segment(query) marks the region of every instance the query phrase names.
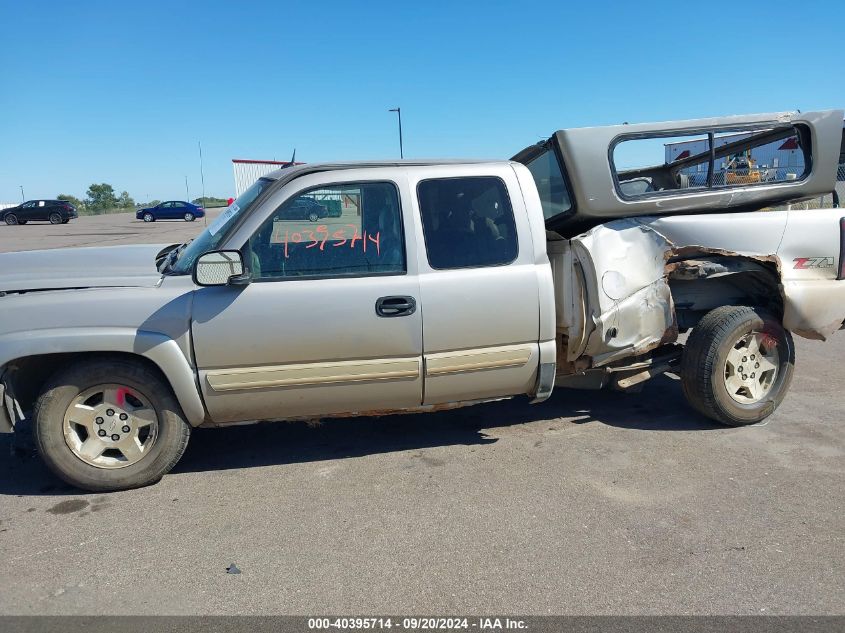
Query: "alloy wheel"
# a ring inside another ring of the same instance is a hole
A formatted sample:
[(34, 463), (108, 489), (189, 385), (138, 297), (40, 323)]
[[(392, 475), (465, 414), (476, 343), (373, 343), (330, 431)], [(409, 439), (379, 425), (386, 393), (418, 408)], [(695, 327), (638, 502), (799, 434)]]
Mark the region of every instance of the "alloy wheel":
[(769, 394), (777, 377), (780, 358), (776, 339), (762, 332), (751, 332), (738, 340), (727, 355), (724, 371), (725, 386), (729, 395), (736, 401), (742, 404), (753, 404), (761, 401)]
[(65, 414), (63, 426), (65, 441), (74, 455), (86, 463), (99, 468), (114, 469), (133, 465), (149, 454), (157, 439), (159, 422), (157, 413), (146, 396), (124, 385), (104, 384), (85, 390), (72, 401)]

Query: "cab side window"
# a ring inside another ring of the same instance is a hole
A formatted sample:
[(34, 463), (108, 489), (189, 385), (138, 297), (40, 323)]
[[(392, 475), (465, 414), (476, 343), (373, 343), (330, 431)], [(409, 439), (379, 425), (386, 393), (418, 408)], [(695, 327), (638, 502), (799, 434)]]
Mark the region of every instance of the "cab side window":
[(506, 265), (515, 260), (518, 252), (518, 244), (512, 207), (503, 181), (495, 177), (465, 177), (424, 180), (418, 184), (418, 196), (424, 231), (425, 242), (429, 264), (436, 269), (449, 269)]
[(406, 269), (406, 264), (400, 205), (397, 188), (393, 183), (376, 182), (372, 183), (346, 183), (307, 190), (288, 200), (276, 209), (249, 241), (248, 262), (254, 279), (281, 279), (286, 278), (356, 276), (379, 274), (403, 274)]

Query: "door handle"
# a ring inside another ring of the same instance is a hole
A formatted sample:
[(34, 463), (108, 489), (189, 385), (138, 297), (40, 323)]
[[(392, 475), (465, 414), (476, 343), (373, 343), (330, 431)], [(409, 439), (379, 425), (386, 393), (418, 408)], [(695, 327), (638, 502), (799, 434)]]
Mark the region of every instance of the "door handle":
[(412, 315), (416, 309), (416, 302), (414, 298), (409, 296), (388, 296), (377, 299), (375, 306), (376, 314), (381, 317), (395, 317)]

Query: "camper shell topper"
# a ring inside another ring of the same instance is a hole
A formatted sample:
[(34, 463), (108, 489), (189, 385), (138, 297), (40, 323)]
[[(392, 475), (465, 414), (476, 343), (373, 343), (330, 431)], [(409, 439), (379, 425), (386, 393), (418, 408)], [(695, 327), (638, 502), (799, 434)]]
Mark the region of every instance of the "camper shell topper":
[(545, 141), (522, 150), (514, 159), (527, 165), (537, 181), (548, 229), (571, 235), (611, 219), (636, 216), (735, 211), (748, 211), (830, 193), (834, 189), (838, 159), (837, 144), (823, 141), (842, 136), (843, 110), (803, 113), (791, 112), (721, 117), (671, 122), (568, 129), (558, 131)]

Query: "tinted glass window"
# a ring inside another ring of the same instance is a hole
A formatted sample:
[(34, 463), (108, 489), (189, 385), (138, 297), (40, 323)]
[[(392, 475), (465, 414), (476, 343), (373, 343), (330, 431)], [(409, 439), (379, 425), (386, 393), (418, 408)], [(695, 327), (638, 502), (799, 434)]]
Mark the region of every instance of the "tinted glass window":
[(332, 277), (345, 275), (396, 274), (405, 272), (405, 256), (398, 191), (393, 183), (351, 183), (310, 190), (282, 204), (250, 239), (248, 263), (255, 279), (264, 279), (318, 276)]
[(624, 140), (614, 147), (613, 158), (619, 184), (619, 192), (627, 197), (646, 195), (661, 191), (681, 189), (698, 189), (707, 187), (708, 181), (710, 154), (710, 143), (708, 133), (676, 136), (658, 136)]
[(714, 186), (744, 185), (762, 183), (774, 183), (798, 180), (804, 177), (806, 169), (805, 151), (800, 136), (794, 128), (786, 132), (774, 130), (758, 130), (751, 132), (742, 132), (720, 131), (714, 134), (714, 144), (716, 155), (714, 170)]
[(618, 191), (624, 197), (646, 196), (665, 191), (707, 189), (795, 181), (806, 177), (809, 161), (808, 136), (800, 126), (749, 130), (722, 129), (682, 135), (660, 135), (622, 140), (613, 148), (613, 164), (618, 182)]
[(468, 177), (464, 178), (436, 179), (423, 181), (418, 186), (418, 195), (423, 224), (428, 261), (433, 268), (445, 269), (502, 265), (512, 262), (517, 257), (518, 247), (513, 212), (505, 185), (500, 179), (493, 177)]
[(570, 196), (557, 158), (552, 150), (548, 150), (527, 164), (536, 184), (542, 204), (545, 220), (570, 211), (572, 207)]

